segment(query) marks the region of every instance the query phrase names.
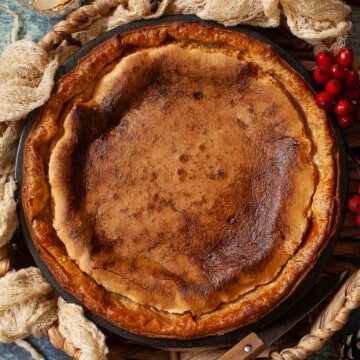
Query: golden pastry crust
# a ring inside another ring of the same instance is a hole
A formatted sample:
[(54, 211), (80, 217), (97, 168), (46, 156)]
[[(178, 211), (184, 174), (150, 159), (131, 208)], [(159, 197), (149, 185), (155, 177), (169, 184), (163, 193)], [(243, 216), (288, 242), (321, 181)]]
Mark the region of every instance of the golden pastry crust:
[(89, 310), (122, 328), (144, 336), (183, 339), (224, 333), (258, 321), (291, 295), (313, 266), (339, 223), (338, 149), (325, 113), (316, 107), (313, 94), (301, 77), (282, 60), (269, 46), (244, 34), (200, 24), (170, 23), (143, 28), (112, 37), (86, 55), (73, 70), (59, 80), (48, 102), (43, 108), (25, 143), (23, 168), (22, 201), (26, 220), (37, 250), (60, 285), (84, 304)]

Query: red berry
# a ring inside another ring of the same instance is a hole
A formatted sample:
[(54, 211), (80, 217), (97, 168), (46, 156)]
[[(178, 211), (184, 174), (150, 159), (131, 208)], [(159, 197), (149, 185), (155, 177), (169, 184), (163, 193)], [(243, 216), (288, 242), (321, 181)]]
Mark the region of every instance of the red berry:
[(313, 77), (316, 82), (322, 84), (326, 83), (330, 78), (331, 75), (329, 70), (327, 67), (321, 66), (317, 66), (313, 72)]
[(356, 224), (359, 226), (360, 226), (360, 214), (358, 214), (355, 219)]
[(326, 83), (325, 88), (325, 90), (330, 93), (334, 95), (336, 95), (340, 93), (342, 89), (342, 87), (341, 82), (337, 79), (331, 79)]
[(316, 102), (319, 108), (327, 110), (328, 109), (329, 109), (333, 101), (333, 95), (328, 92), (325, 91), (318, 94), (317, 94), (316, 98)]
[(352, 70), (346, 70), (345, 72), (344, 79), (344, 83), (346, 87), (351, 88), (352, 88), (358, 85), (358, 77), (354, 71)]
[(347, 100), (345, 99), (341, 99), (337, 101), (334, 106), (334, 111), (338, 116), (342, 116), (350, 114), (354, 109), (353, 105)]
[(345, 72), (343, 68), (338, 64), (335, 64), (330, 67), (330, 72), (333, 77), (339, 79), (343, 79)]
[(360, 210), (360, 195), (354, 195), (348, 200), (347, 207), (351, 212), (359, 212)]
[(360, 88), (356, 87), (352, 89), (351, 90), (351, 95), (350, 100), (357, 101), (359, 101), (360, 99)]
[(340, 127), (345, 129), (351, 127), (354, 123), (354, 118), (353, 114), (346, 114), (348, 115), (339, 116), (337, 119), (337, 121)]
[(360, 98), (360, 89), (356, 87), (349, 89), (344, 89), (344, 90), (341, 94), (342, 97), (350, 101), (358, 101)]
[(327, 51), (322, 51), (318, 53), (316, 57), (316, 61), (317, 65), (328, 67), (329, 67), (335, 63), (336, 61), (335, 56), (331, 53)]
[(360, 194), (360, 185), (358, 185), (357, 188), (357, 193)]
[(353, 61), (353, 55), (350, 49), (348, 49), (344, 48), (346, 49), (341, 49), (338, 54), (336, 59), (338, 64), (342, 67), (345, 68), (350, 67)]

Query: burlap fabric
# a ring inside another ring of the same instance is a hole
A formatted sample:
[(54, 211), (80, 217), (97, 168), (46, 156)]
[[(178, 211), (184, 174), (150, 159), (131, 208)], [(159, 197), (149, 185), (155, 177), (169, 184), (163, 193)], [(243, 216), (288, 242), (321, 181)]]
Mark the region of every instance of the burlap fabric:
[[(153, 12), (149, 0), (96, 0), (90, 5), (86, 5), (70, 14), (66, 20), (59, 22), (38, 44), (28, 40), (15, 41), (6, 48), (0, 59), (0, 288), (2, 293), (0, 299), (0, 342), (19, 341), (20, 345), (27, 347), (34, 357), (40, 359), (40, 355), (33, 351), (22, 339), (30, 334), (48, 336), (55, 346), (60, 348), (76, 359), (105, 359), (107, 351), (104, 335), (89, 321), (84, 317), (80, 307), (66, 303), (58, 297), (37, 268), (29, 268), (18, 271), (9, 271), (11, 266), (7, 254), (7, 246), (18, 224), (14, 194), (16, 187), (13, 176), (17, 143), (23, 124), (23, 120), (30, 111), (42, 105), (48, 98), (54, 83), (53, 79), (57, 67), (81, 46), (111, 28), (140, 19), (156, 18), (166, 14), (195, 14), (204, 19), (214, 20), (227, 26), (241, 24), (265, 27), (277, 27), (284, 18), (292, 34), (319, 48), (325, 47), (323, 41), (330, 38), (343, 39), (351, 25), (346, 19), (351, 9), (339, 0), (232, 0), (224, 2), (215, 0), (162, 0)], [(330, 311), (326, 310), (315, 324), (309, 335), (300, 341), (297, 347), (270, 355), (275, 359), (305, 359), (309, 353), (318, 349), (329, 336), (343, 325), (351, 310), (359, 306), (360, 298), (360, 274), (358, 270), (347, 282), (334, 300)], [(209, 350), (204, 353), (193, 354), (181, 353), (183, 359), (204, 359), (217, 358), (223, 350)]]

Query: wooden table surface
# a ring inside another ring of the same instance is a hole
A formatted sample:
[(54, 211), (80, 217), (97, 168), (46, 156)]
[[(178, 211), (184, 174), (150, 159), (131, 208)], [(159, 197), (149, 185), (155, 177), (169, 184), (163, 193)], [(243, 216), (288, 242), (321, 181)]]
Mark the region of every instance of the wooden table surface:
[[(59, 18), (50, 18), (32, 13), (22, 8), (13, 0), (0, 0), (0, 5), (7, 5), (13, 10), (20, 14), (23, 24), (19, 37), (29, 37), (34, 40), (38, 40), (49, 31), (52, 26), (59, 21)], [(353, 313), (346, 327), (342, 329), (339, 333), (335, 335), (333, 340), (327, 344), (323, 350), (311, 356), (309, 360), (317, 360), (324, 359), (328, 360), (337, 359), (333, 350), (333, 345), (345, 335), (354, 329), (360, 328), (360, 310)], [(32, 337), (27, 340), (34, 345), (34, 347), (48, 359), (65, 360), (71, 359), (58, 350), (53, 348), (47, 339), (43, 338), (37, 339)], [(354, 6), (351, 16), (351, 20), (353, 24), (348, 40), (351, 47), (355, 53), (360, 57), (360, 7)], [(6, 344), (0, 343), (0, 360), (28, 360), (32, 359), (28, 353), (14, 344)], [(12, 26), (12, 17), (4, 12), (0, 10), (0, 54), (10, 39), (10, 34)], [(355, 227), (354, 218), (350, 213), (346, 217), (342, 236), (356, 238), (360, 239), (360, 228)], [(350, 142), (356, 145), (360, 148), (360, 124), (358, 124), (359, 130), (355, 134), (348, 131), (346, 136), (350, 138)], [(349, 169), (354, 173), (349, 184), (349, 192), (354, 191), (355, 187), (360, 183), (360, 176), (355, 175), (355, 169)], [(25, 244), (19, 243), (17, 253), (26, 252)], [(22, 264), (18, 262), (18, 266), (27, 266), (31, 264), (31, 260), (28, 259), (24, 261), (21, 257)], [(355, 266), (360, 266), (359, 259), (355, 259)]]

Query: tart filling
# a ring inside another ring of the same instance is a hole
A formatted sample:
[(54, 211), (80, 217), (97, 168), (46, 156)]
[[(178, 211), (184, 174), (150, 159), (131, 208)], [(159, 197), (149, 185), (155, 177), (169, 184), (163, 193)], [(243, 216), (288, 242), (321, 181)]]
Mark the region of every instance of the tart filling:
[(23, 172), (22, 201), (27, 222), (37, 249), (59, 284), (77, 298), (90, 310), (122, 328), (144, 336), (184, 339), (224, 333), (260, 320), (291, 294), (313, 266), (339, 222), (338, 159), (337, 148), (325, 113), (316, 107), (313, 94), (299, 75), (278, 57), (270, 47), (244, 34), (200, 24), (171, 23), (144, 28), (113, 37), (94, 49), (69, 73), (60, 79), (25, 143)]

